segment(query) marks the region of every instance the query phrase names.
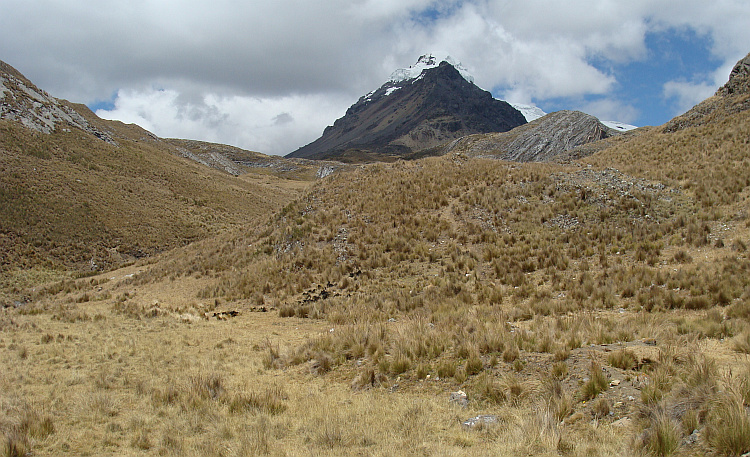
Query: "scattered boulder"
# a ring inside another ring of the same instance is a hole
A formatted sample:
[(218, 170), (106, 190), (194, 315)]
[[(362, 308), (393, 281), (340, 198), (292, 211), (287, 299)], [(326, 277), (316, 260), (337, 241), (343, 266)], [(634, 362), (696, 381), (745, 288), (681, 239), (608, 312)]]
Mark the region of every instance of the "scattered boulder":
[(466, 393), (461, 390), (450, 393), (450, 397), (449, 399), (450, 403), (456, 404), (462, 407), (466, 407), (468, 404), (468, 397)]
[(480, 415), (468, 419), (462, 423), (463, 427), (470, 430), (476, 429), (480, 429), (489, 425), (496, 424), (498, 421), (498, 417), (494, 415)]

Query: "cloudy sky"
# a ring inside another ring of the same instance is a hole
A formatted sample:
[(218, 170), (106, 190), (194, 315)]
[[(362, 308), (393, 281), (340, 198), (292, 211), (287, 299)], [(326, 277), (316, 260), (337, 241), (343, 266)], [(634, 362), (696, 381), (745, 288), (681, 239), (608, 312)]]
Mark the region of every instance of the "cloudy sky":
[(640, 125), (660, 125), (713, 93), (726, 79), (735, 62), (750, 52), (750, 1), (746, 0), (377, 0), (0, 0), (0, 57), (56, 97), (87, 104), (102, 117), (136, 123), (158, 135), (220, 142), (270, 154), (286, 154), (313, 140), (362, 95), (380, 86), (395, 69), (412, 65), (421, 54), (450, 55), (470, 70), (478, 86), (491, 91), (496, 98), (522, 103), (532, 103), (549, 112), (561, 109), (579, 109), (604, 119)]

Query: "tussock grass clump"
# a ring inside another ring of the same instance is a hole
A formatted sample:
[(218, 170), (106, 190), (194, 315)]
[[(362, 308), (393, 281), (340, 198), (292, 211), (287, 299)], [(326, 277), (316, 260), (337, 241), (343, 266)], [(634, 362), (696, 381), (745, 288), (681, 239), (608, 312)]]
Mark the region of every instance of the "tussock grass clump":
[(641, 437), (641, 446), (651, 454), (657, 456), (672, 456), (678, 449), (682, 436), (680, 425), (664, 410), (659, 409), (651, 413), (649, 420), (649, 426), (645, 431)]
[(497, 380), (495, 376), (486, 372), (482, 372), (473, 382), (473, 391), (477, 398), (489, 404), (498, 405), (505, 403), (507, 398), (503, 383)]
[(371, 367), (367, 367), (358, 373), (358, 375), (353, 380), (351, 385), (352, 389), (357, 390), (367, 389), (379, 387), (385, 384), (388, 380), (387, 376)]
[(265, 349), (263, 356), (262, 361), (264, 368), (269, 369), (278, 369), (284, 366), (285, 359), (282, 357), (279, 346), (278, 344), (274, 345), (269, 339), (264, 342)]
[(55, 426), (52, 417), (48, 414), (33, 408), (26, 408), (22, 417), (19, 429), (21, 432), (26, 433), (33, 438), (38, 439), (43, 439), (55, 433)]
[(581, 387), (580, 392), (583, 400), (589, 400), (596, 397), (608, 388), (609, 382), (601, 366), (597, 362), (591, 362), (589, 373), (589, 378)]
[(734, 351), (739, 352), (746, 354), (750, 354), (750, 330), (746, 330), (732, 339), (732, 347)]
[(719, 396), (712, 404), (705, 431), (706, 439), (710, 445), (719, 455), (732, 456), (738, 456), (750, 451), (750, 416), (747, 412), (743, 398), (733, 393), (726, 393)]
[(5, 456), (20, 457), (31, 455), (33, 443), (44, 440), (51, 435), (55, 433), (56, 429), (52, 417), (47, 413), (29, 405), (24, 405), (20, 411), (20, 416), (15, 421), (9, 422), (5, 422), (10, 418), (4, 418), (0, 419), (0, 449), (0, 455)]
[(334, 360), (332, 356), (326, 352), (322, 351), (317, 353), (317, 354), (311, 362), (310, 369), (311, 373), (318, 375), (322, 375), (328, 372), (333, 368), (334, 364)]
[(674, 380), (675, 370), (673, 366), (668, 362), (658, 365), (650, 374), (641, 390), (641, 399), (645, 405), (657, 405), (672, 388)]
[(688, 264), (693, 262), (693, 259), (685, 250), (681, 249), (674, 254), (673, 259), (672, 257), (673, 262), (681, 264)]
[(563, 361), (559, 361), (554, 364), (551, 369), (551, 375), (556, 378), (559, 379), (563, 378), (567, 375), (569, 371), (567, 363)]
[(284, 390), (278, 384), (259, 391), (255, 391), (248, 393), (235, 393), (228, 401), (228, 408), (231, 413), (239, 413), (248, 411), (259, 412), (271, 415), (277, 415), (283, 413), (287, 407), (285, 403), (287, 396)]
[(173, 405), (180, 399), (182, 395), (182, 391), (175, 386), (171, 383), (167, 383), (166, 387), (160, 388), (153, 388), (151, 391), (151, 396), (153, 404)]
[(189, 377), (187, 390), (190, 396), (205, 400), (208, 399), (215, 400), (225, 393), (224, 383), (224, 379), (222, 375), (218, 373), (199, 373)]
[(618, 350), (609, 354), (607, 360), (611, 366), (625, 370), (632, 370), (637, 366), (638, 362), (636, 355), (632, 351), (625, 348), (622, 348)]
[(542, 378), (542, 392), (548, 409), (555, 419), (559, 422), (569, 416), (573, 411), (573, 399), (563, 386), (559, 378), (551, 374)]
[(471, 376), (479, 373), (484, 369), (484, 365), (480, 357), (476, 354), (472, 354), (466, 362), (465, 369), (467, 376)]
[(604, 398), (599, 397), (593, 402), (592, 409), (595, 418), (602, 419), (610, 414), (611, 408), (611, 404), (609, 400)]
[(456, 362), (453, 360), (447, 359), (439, 361), (437, 369), (437, 374), (439, 378), (448, 378), (452, 377), (456, 374), (457, 366)]
[(726, 313), (728, 318), (739, 318), (744, 319), (750, 321), (750, 301), (746, 299), (743, 294), (743, 298), (727, 307)]
[(503, 361), (507, 363), (511, 363), (515, 361), (519, 357), (520, 353), (519, 348), (514, 344), (505, 349), (502, 355)]
[(400, 353), (390, 362), (390, 372), (394, 375), (398, 375), (404, 373), (409, 370), (412, 366), (412, 362), (411, 358), (404, 354)]
[(502, 376), (499, 381), (499, 384), (504, 392), (507, 400), (511, 405), (518, 406), (525, 400), (531, 396), (534, 392), (534, 389), (530, 383), (526, 381), (523, 381), (513, 373), (509, 373)]
[(2, 447), (0, 447), (3, 457), (25, 457), (31, 453), (31, 445), (27, 436), (17, 431), (14, 430), (10, 432), (6, 432), (3, 438)]

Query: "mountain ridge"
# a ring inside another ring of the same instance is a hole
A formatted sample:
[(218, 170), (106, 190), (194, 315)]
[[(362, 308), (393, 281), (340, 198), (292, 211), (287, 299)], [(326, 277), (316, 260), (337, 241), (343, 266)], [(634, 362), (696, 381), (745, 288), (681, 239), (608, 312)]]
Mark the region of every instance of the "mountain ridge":
[(506, 102), (494, 99), (490, 93), (479, 88), (469, 81), (452, 65), (445, 60), (438, 65), (425, 68), (418, 77), (387, 81), (378, 89), (362, 97), (348, 109), (344, 116), (325, 129), (321, 137), (291, 153), (285, 157), (328, 158), (344, 157), (347, 153), (359, 150), (380, 155), (397, 157), (405, 156), (417, 151), (437, 146), (442, 143), (468, 134), (495, 131), (507, 131), (526, 122), (525, 116)]
[(564, 153), (583, 145), (601, 140), (622, 133), (619, 131), (608, 127), (595, 117), (579, 111), (562, 110), (544, 116), (508, 132), (471, 135), (458, 139), (443, 148), (441, 154), (454, 153), (458, 152), (475, 157), (485, 157), (518, 162), (538, 162), (549, 161)]

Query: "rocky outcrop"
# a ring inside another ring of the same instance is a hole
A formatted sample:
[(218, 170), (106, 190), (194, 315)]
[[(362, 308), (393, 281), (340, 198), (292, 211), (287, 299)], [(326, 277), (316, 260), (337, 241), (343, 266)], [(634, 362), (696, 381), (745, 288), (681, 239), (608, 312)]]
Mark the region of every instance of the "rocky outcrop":
[(174, 148), (173, 153), (236, 176), (240, 175), (254, 169), (264, 169), (272, 174), (289, 177), (293, 175), (298, 178), (302, 175), (310, 174), (317, 179), (326, 177), (344, 168), (344, 164), (336, 162), (330, 162), (312, 161), (304, 159), (288, 159), (277, 156), (271, 156), (227, 145), (213, 143), (196, 140), (174, 139), (163, 139), (162, 141)]
[(703, 101), (684, 114), (673, 119), (664, 125), (663, 133), (672, 133), (692, 127), (702, 126), (710, 122), (715, 122), (734, 114), (745, 111), (750, 110), (750, 53), (736, 64), (730, 74), (728, 82), (716, 91), (715, 95)]
[(19, 122), (26, 127), (47, 134), (51, 133), (59, 128), (76, 128), (86, 131), (111, 144), (116, 144), (110, 135), (93, 126), (78, 112), (66, 102), (57, 99), (37, 87), (15, 69), (4, 62), (0, 61), (0, 119), (6, 119)]
[(468, 136), (455, 141), (444, 148), (443, 153), (461, 153), (475, 157), (487, 157), (520, 162), (540, 162), (549, 161), (570, 150), (621, 133), (602, 124), (596, 117), (577, 111), (559, 111), (548, 115), (505, 133), (494, 133)]
[(717, 95), (721, 95), (725, 96), (733, 94), (746, 94), (750, 93), (750, 53), (744, 58), (737, 62), (730, 74), (728, 82), (721, 88), (717, 91)]
[(437, 66), (425, 69), (417, 78), (393, 78), (377, 90), (364, 96), (347, 110), (346, 114), (325, 130), (319, 139), (291, 153), (287, 157), (360, 161), (392, 157), (406, 157), (418, 151), (435, 147), (451, 140), (475, 133), (504, 132), (526, 123), (524, 116), (506, 102), (494, 99), (490, 93), (481, 89), (469, 81), (450, 63), (443, 61)]

